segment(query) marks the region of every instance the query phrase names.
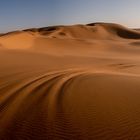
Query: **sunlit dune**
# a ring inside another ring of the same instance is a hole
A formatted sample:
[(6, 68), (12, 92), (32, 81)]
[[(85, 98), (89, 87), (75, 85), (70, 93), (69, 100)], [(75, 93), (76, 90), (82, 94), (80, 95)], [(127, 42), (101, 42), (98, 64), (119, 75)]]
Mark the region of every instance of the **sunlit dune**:
[(107, 23), (89, 23), (91, 24), (84, 25), (80, 24), (68, 26), (53, 26), (49, 27), (28, 29), (4, 34), (0, 34), (0, 140), (7, 140), (11, 139), (16, 140), (24, 140), (28, 139), (35, 140), (60, 140), (64, 139), (71, 140), (117, 140), (140, 139), (140, 101), (139, 103), (140, 95), (139, 93), (140, 89), (140, 32), (138, 29), (130, 29), (119, 24)]

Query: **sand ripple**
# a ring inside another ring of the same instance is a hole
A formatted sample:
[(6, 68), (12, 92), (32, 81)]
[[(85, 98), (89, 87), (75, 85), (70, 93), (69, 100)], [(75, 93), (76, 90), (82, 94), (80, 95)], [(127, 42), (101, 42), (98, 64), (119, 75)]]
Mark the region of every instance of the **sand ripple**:
[[(63, 139), (67, 139), (71, 140), (74, 139), (78, 140), (91, 139), (104, 139), (118, 139), (116, 140), (125, 139), (139, 139), (140, 137), (139, 130), (140, 132), (140, 113), (139, 109), (140, 105), (138, 99), (140, 96), (135, 89), (138, 89), (138, 81), (137, 77), (127, 75), (123, 75), (89, 72), (91, 71), (77, 69), (73, 70), (69, 69), (64, 71), (53, 71), (45, 73), (41, 73), (37, 76), (31, 77), (27, 77), (26, 74), (19, 74), (23, 78), (16, 81), (10, 81), (5, 83), (1, 83), (0, 88), (0, 100), (1, 98), (0, 107), (0, 139), (26, 139), (39, 139), (43, 140), (50, 139), (48, 140)], [(132, 79), (129, 82), (128, 79)], [(127, 86), (125, 85), (127, 82)]]

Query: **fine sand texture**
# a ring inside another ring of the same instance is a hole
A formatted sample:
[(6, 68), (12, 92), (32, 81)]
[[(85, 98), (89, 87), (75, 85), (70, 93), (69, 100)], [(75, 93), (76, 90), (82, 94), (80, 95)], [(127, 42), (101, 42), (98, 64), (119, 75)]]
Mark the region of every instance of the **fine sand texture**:
[(93, 23), (85, 25), (57, 26), (28, 29), (21, 31), (17, 31), (4, 34), (0, 34), (0, 140), (140, 140), (140, 31), (127, 28), (117, 24), (111, 23)]

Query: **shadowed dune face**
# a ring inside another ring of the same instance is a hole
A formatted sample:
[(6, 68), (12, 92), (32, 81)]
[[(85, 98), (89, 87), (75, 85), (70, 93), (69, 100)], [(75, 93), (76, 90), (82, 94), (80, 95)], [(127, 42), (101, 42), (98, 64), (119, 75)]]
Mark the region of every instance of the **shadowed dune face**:
[(132, 42), (129, 44), (136, 46), (140, 46), (140, 41), (134, 41), (136, 42)]
[(117, 33), (115, 34), (122, 38), (127, 39), (140, 39), (140, 33), (136, 31), (139, 31), (137, 30), (131, 30), (120, 25), (116, 24), (113, 24), (109, 23), (111, 24), (103, 23), (90, 23), (92, 24), (87, 24), (87, 26), (92, 26), (90, 27), (98, 26), (96, 25), (102, 26), (108, 31), (113, 33)]
[(5, 34), (0, 37), (0, 140), (14, 139), (15, 140), (31, 140), (35, 139), (40, 140), (61, 140), (63, 139), (72, 140), (128, 140), (140, 139), (140, 110), (139, 112), (140, 104), (140, 93), (139, 95), (140, 87), (140, 43), (139, 38), (140, 34), (138, 31), (126, 28), (120, 25), (103, 23), (93, 23), (85, 25), (61, 26), (48, 27), (36, 29), (29, 29), (22, 31)]
[(128, 39), (140, 39), (140, 34), (135, 32), (132, 32), (128, 30), (129, 31), (125, 31), (120, 29), (118, 31), (117, 29), (117, 34), (121, 37)]

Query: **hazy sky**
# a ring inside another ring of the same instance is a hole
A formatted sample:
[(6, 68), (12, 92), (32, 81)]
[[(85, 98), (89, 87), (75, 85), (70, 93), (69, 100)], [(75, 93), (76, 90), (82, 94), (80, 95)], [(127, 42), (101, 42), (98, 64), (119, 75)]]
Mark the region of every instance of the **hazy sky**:
[(114, 22), (118, 23), (123, 24), (130, 27), (140, 27), (140, 0), (0, 0), (0, 32), (5, 32), (17, 29), (21, 29), (33, 27), (39, 27), (51, 25), (64, 24), (71, 24), (82, 23), (97, 22), (101, 21), (106, 22)]

